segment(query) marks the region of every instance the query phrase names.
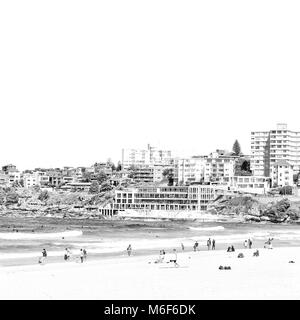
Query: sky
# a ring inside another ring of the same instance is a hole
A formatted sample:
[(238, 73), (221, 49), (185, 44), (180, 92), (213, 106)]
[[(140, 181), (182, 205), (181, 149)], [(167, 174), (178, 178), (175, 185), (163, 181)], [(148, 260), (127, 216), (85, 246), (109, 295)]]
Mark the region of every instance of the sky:
[(0, 1), (0, 112), (1, 116), (0, 133), (1, 139), (0, 166), (13, 162), (21, 170), (42, 167), (88, 166), (98, 161), (105, 161), (109, 158), (116, 162), (121, 159), (121, 148), (145, 148), (148, 143), (173, 151), (174, 155), (184, 157), (209, 153), (217, 149), (231, 149), (235, 139), (239, 140), (243, 153), (250, 153), (250, 131), (273, 129), (278, 122), (286, 122), (290, 129), (300, 131), (299, 111), (300, 101), (300, 2), (287, 0), (217, 1), (139, 0), (82, 1), (72, 0), (32, 1)]

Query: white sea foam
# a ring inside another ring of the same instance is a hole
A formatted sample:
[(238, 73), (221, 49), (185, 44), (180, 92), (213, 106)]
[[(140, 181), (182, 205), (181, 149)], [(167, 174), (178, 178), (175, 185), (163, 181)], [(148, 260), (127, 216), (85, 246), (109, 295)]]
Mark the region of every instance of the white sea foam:
[(82, 236), (82, 231), (80, 230), (71, 230), (73, 231), (68, 231), (53, 233), (26, 233), (18, 232), (0, 233), (0, 239), (5, 240), (19, 240), (44, 239), (56, 239), (64, 237), (65, 238), (75, 237)]
[(225, 229), (223, 226), (217, 226), (215, 227), (189, 227), (189, 229), (199, 231), (221, 231)]

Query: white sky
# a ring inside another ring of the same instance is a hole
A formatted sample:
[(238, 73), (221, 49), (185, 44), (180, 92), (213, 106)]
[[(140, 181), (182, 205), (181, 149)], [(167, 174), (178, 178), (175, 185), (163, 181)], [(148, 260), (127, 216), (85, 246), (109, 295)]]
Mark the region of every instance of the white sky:
[(299, 112), (300, 98), (300, 1), (254, 1), (198, 1), (154, 0), (86, 1), (66, 0), (36, 1), (0, 1), (0, 89), (1, 139), (0, 166), (9, 163), (14, 163), (21, 169), (40, 167), (51, 167), (89, 165), (110, 157), (115, 161), (121, 159), (121, 147), (144, 147), (149, 143), (174, 150), (176, 154), (185, 156), (208, 153), (218, 148), (231, 149), (235, 138), (239, 140), (244, 153), (250, 153), (250, 131), (255, 130), (268, 130), (274, 128), (277, 122), (287, 122), (290, 129), (300, 130)]

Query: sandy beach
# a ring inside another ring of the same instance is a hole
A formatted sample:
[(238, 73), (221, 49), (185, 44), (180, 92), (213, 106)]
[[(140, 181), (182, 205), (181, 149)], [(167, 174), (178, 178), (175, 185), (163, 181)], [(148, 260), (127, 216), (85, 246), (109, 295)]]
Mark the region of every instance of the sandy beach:
[[(39, 265), (4, 267), (0, 267), (0, 299), (126, 299), (266, 299), (300, 299), (300, 247), (286, 248), (260, 249), (260, 257), (253, 257), (254, 249), (239, 250), (229, 254), (225, 250), (178, 253), (178, 262), (181, 267), (175, 268), (172, 263), (154, 263), (158, 256), (136, 256), (108, 259), (87, 261), (83, 263), (73, 262), (54, 263)], [(220, 265), (231, 266), (231, 270), (219, 270)], [(244, 258), (236, 258), (239, 252), (244, 252)], [(289, 263), (292, 259), (296, 263)]]

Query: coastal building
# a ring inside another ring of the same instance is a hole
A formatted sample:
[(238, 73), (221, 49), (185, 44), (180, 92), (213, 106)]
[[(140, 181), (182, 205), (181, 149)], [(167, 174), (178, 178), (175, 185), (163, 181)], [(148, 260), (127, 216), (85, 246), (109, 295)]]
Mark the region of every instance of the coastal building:
[(200, 182), (204, 180), (205, 169), (206, 161), (207, 156), (195, 156), (195, 157), (180, 159), (176, 159), (175, 162), (175, 172), (174, 177), (175, 183), (180, 185), (184, 185), (196, 182)]
[(280, 160), (271, 165), (271, 176), (272, 186), (274, 187), (293, 186), (294, 182), (293, 181), (293, 177), (294, 173), (293, 166), (288, 163), (287, 161), (281, 160)]
[(127, 169), (132, 166), (147, 165), (152, 165), (157, 164), (162, 165), (166, 165), (170, 164), (172, 159), (172, 155), (170, 150), (161, 150), (148, 144), (147, 149), (122, 149), (122, 168)]
[(67, 183), (67, 184), (60, 187), (61, 190), (68, 191), (83, 191), (88, 192), (90, 189), (91, 183), (87, 182), (88, 183), (80, 182), (73, 182), (71, 183)]
[(233, 191), (244, 193), (261, 194), (266, 194), (270, 189), (270, 178), (262, 176), (235, 176), (231, 178), (230, 177), (230, 181), (228, 185), (228, 190)]
[(173, 186), (163, 187), (151, 186), (139, 188), (130, 188), (122, 190), (116, 190), (114, 202), (113, 209), (118, 210), (124, 210), (128, 209), (139, 210), (156, 210), (179, 211), (205, 211), (209, 203), (217, 197), (217, 190), (215, 187), (206, 185), (194, 185), (190, 186)]
[(254, 175), (258, 175), (270, 177), (272, 169), (271, 166), (280, 161), (286, 161), (293, 167), (293, 171), (296, 175), (300, 170), (300, 132), (288, 130), (287, 124), (279, 123), (275, 129), (267, 131), (259, 131), (251, 132), (251, 169)]
[(154, 183), (158, 183), (162, 181), (164, 177), (163, 173), (165, 169), (172, 169), (172, 166), (163, 165), (159, 165), (153, 164), (155, 165), (137, 165), (132, 169), (130, 168), (126, 171), (128, 171), (128, 176), (134, 180), (136, 182)]
[(2, 171), (6, 174), (12, 172), (14, 172), (18, 171), (15, 165), (9, 164), (8, 165), (2, 166)]
[(180, 159), (175, 159), (175, 180), (177, 184), (181, 185), (185, 185), (197, 182), (198, 183), (218, 182), (223, 183), (229, 182), (230, 178), (234, 177), (235, 171), (235, 166), (237, 161), (240, 157), (229, 155), (227, 151), (218, 150), (212, 153), (207, 156), (194, 156), (190, 158)]
[(39, 181), (38, 174), (37, 172), (33, 172), (31, 173), (24, 173), (23, 176), (24, 187), (27, 188), (34, 187), (32, 186), (40, 185)]

